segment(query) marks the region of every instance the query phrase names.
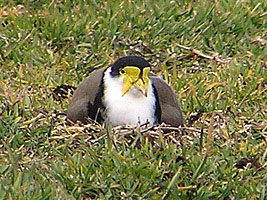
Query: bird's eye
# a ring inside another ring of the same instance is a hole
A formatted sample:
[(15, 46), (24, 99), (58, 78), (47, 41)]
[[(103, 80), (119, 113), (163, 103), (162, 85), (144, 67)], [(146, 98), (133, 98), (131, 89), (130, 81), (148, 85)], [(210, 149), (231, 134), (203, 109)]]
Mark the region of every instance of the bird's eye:
[(120, 69), (120, 74), (125, 74), (125, 70), (124, 69)]

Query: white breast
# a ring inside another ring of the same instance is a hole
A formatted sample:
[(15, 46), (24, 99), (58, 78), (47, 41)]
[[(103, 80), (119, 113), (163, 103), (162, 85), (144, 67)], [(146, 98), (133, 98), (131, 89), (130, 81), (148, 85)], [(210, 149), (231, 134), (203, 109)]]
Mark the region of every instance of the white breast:
[(105, 72), (104, 77), (104, 89), (103, 104), (106, 108), (106, 114), (108, 119), (105, 119), (114, 126), (123, 125), (127, 124), (132, 126), (136, 126), (138, 124), (143, 124), (149, 122), (152, 126), (155, 122), (155, 113), (156, 107), (155, 98), (151, 81), (149, 83), (148, 93), (147, 97), (143, 95), (140, 91), (133, 87), (122, 97), (122, 91), (123, 77), (111, 77), (110, 73), (112, 68), (108, 68)]

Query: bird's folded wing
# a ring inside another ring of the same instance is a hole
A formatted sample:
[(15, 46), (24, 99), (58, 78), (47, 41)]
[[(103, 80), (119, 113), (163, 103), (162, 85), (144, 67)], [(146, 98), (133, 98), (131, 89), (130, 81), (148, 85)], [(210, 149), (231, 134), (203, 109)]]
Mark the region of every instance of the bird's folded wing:
[(89, 109), (88, 105), (91, 104), (91, 106), (94, 106), (94, 100), (97, 94), (100, 87), (99, 88), (102, 79), (105, 68), (104, 69), (98, 70), (94, 72), (81, 83), (75, 92), (72, 99), (68, 109), (67, 112), (67, 116), (70, 120), (74, 121), (78, 120), (84, 122), (85, 118), (89, 116)]
[(149, 76), (158, 94), (161, 110), (162, 112), (161, 117), (161, 121), (171, 125), (174, 126), (178, 126), (183, 124), (183, 116), (176, 96), (174, 92), (166, 82), (160, 78), (155, 75), (151, 73)]

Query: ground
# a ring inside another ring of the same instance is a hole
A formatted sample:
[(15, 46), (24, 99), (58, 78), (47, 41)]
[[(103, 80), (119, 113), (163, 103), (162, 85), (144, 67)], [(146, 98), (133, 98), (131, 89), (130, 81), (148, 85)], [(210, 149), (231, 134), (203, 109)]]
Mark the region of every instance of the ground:
[[(267, 193), (267, 119), (267, 5), (265, 0), (248, 0), (226, 1), (222, 0), (140, 1), (70, 1), (64, 0), (14, 1), (2, 0), (0, 10), (0, 102), (0, 199), (262, 199), (266, 199)], [(165, 125), (156, 126), (152, 129), (143, 131), (126, 127), (109, 128), (105, 129), (93, 122), (87, 125), (67, 123), (65, 113), (73, 90), (91, 71), (108, 65), (118, 58), (125, 55), (139, 55), (149, 60), (155, 73), (162, 76), (173, 88), (181, 105), (185, 119), (185, 127), (169, 127)]]

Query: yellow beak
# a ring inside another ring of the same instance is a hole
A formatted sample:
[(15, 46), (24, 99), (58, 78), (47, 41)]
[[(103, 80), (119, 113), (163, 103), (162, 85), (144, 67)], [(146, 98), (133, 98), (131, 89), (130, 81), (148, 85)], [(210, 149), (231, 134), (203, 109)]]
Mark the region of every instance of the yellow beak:
[(146, 96), (147, 96), (148, 90), (148, 84), (149, 82), (148, 75), (150, 71), (150, 69), (149, 67), (145, 67), (142, 74), (140, 74), (141, 70), (137, 67), (131, 66), (127, 66), (122, 69), (120, 73), (123, 78), (123, 82), (122, 95), (123, 96), (129, 91), (132, 86), (139, 90)]

